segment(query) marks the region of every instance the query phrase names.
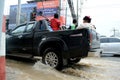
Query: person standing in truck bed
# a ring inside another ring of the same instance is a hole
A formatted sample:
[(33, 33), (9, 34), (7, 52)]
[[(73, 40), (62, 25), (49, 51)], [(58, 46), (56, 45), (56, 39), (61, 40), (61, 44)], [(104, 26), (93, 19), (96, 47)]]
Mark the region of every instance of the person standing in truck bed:
[(59, 18), (58, 14), (56, 12), (54, 15), (54, 18), (50, 20), (50, 25), (51, 27), (54, 31), (59, 30), (60, 30), (60, 22), (58, 18)]
[(76, 28), (77, 29), (86, 28), (90, 29), (94, 29), (94, 25), (92, 23), (91, 25), (91, 20), (90, 16), (85, 16), (83, 19), (83, 24), (79, 24), (81, 25)]
[(69, 29), (73, 30), (76, 29), (77, 25), (77, 20), (75, 19), (73, 19), (73, 23), (69, 26)]

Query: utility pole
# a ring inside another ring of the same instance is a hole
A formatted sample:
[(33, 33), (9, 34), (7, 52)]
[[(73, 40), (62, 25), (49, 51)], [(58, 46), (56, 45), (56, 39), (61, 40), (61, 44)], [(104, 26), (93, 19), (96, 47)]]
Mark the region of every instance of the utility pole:
[(66, 11), (65, 16), (65, 27), (67, 24), (67, 9), (68, 11), (67, 6), (67, 1), (66, 4), (66, 9), (65, 13)]
[(74, 7), (73, 0), (67, 0), (68, 2), (68, 3), (71, 13), (73, 19), (77, 19), (77, 17), (75, 13)]
[(0, 0), (0, 9), (1, 7), (0, 14), (0, 56), (2, 54), (1, 49), (2, 45), (1, 47), (2, 43), (2, 30), (3, 26), (2, 28), (3, 24), (3, 18), (4, 6), (4, 1), (6, 0)]
[[(0, 9), (1, 7), (0, 12), (0, 80), (5, 80), (5, 30), (4, 31), (3, 28), (3, 21), (4, 21), (6, 20), (3, 20), (4, 4), (5, 0), (0, 0)], [(5, 28), (5, 27), (4, 25), (4, 30)], [(4, 23), (5, 23), (6, 22), (4, 22)]]
[(78, 24), (79, 16), (78, 12), (79, 8), (78, 3), (79, 5), (79, 0), (77, 0), (77, 26)]
[(81, 17), (82, 12), (83, 0), (80, 0), (80, 19)]
[(18, 5), (16, 18), (16, 25), (18, 26), (20, 24), (20, 20), (21, 8), (21, 0), (18, 0)]
[(116, 35), (116, 31), (118, 31), (118, 30), (114, 28), (112, 31), (113, 31), (114, 38)]
[(58, 13), (60, 18), (61, 12), (61, 0), (59, 0), (59, 8)]

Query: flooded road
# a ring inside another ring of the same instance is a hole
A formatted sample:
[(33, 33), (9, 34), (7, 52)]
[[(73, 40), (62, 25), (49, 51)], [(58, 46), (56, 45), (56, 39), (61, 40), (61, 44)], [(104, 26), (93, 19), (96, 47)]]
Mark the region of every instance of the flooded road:
[(43, 64), (39, 61), (36, 62), (32, 61), (21, 60), (7, 59), (6, 68), (7, 75), (6, 76), (7, 79), (5, 80), (120, 80), (120, 57), (106, 57), (98, 58), (88, 57), (90, 58), (85, 58), (81, 60), (78, 64), (72, 65), (63, 69), (62, 71), (58, 71), (50, 67)]

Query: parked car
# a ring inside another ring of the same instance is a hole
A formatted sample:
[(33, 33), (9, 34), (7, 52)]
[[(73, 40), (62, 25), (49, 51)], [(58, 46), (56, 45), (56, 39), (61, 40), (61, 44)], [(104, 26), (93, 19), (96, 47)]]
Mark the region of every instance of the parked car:
[(104, 53), (113, 54), (117, 54), (118, 55), (119, 54), (120, 56), (120, 38), (114, 37), (101, 37), (100, 41), (101, 43), (101, 47), (103, 51), (101, 52)]

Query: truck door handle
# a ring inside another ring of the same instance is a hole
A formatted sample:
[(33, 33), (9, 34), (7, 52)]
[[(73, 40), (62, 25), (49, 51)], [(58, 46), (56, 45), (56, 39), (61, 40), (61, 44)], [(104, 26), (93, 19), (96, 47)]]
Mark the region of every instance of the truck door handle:
[(19, 36), (18, 37), (18, 38), (22, 38), (24, 36), (21, 35)]

